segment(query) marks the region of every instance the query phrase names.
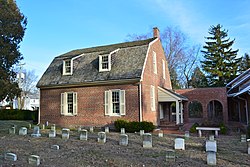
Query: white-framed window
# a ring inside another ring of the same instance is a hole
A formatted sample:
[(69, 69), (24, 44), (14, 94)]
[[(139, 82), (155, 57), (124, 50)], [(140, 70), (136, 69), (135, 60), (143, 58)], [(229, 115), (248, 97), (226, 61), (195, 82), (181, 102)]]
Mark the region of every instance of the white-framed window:
[(63, 75), (72, 75), (73, 71), (73, 61), (69, 59), (70, 60), (64, 60), (63, 63)]
[(117, 90), (111, 90), (105, 91), (105, 100), (104, 98), (105, 106), (105, 115), (114, 116), (126, 115), (125, 108), (125, 90), (119, 90), (115, 89)]
[(162, 72), (163, 76), (163, 79), (166, 79), (166, 74), (165, 69), (166, 71), (165, 64), (166, 63), (162, 58), (162, 66), (163, 74)]
[(100, 55), (99, 58), (99, 71), (110, 71), (111, 69), (111, 55), (110, 54), (108, 55)]
[(76, 115), (77, 115), (77, 93), (75, 92), (63, 92), (65, 93), (61, 93), (61, 115), (70, 115), (68, 116), (73, 115), (71, 116)]
[(153, 69), (155, 74), (157, 74), (157, 63), (156, 52), (153, 51)]
[(151, 106), (151, 110), (154, 111), (155, 111), (155, 87), (152, 85), (151, 84), (150, 91), (150, 96)]

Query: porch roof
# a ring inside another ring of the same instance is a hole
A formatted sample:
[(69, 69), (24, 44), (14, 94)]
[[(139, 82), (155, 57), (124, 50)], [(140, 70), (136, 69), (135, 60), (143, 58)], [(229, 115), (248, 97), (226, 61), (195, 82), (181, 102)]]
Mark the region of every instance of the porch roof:
[(161, 102), (179, 101), (188, 101), (188, 98), (177, 93), (172, 91), (173, 90), (165, 89), (167, 88), (158, 87), (158, 101)]

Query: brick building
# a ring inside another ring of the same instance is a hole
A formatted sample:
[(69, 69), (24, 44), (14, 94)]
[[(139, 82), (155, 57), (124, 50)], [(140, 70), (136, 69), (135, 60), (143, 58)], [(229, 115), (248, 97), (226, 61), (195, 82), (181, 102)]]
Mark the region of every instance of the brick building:
[[(74, 50), (54, 58), (54, 59), (39, 81), (36, 87), (40, 88), (40, 123), (47, 121), (64, 126), (74, 126), (83, 125), (88, 126), (92, 125), (97, 126), (101, 126), (111, 124), (118, 119), (125, 119), (131, 121), (150, 121), (157, 125), (170, 122), (178, 125), (183, 123), (183, 102), (188, 99), (171, 91), (172, 88), (168, 69), (168, 65), (161, 42), (158, 29), (154, 27), (153, 31), (154, 37), (146, 40), (122, 43), (104, 46)], [(174, 107), (170, 105), (174, 103)]]

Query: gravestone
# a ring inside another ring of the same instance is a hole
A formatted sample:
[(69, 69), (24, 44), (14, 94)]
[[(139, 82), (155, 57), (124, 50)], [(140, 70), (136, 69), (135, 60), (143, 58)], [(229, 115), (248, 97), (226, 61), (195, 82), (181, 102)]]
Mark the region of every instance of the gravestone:
[(185, 137), (187, 140), (190, 136), (190, 135), (189, 131), (185, 131)]
[(125, 134), (125, 128), (121, 128), (121, 134)]
[(214, 141), (214, 135), (209, 135), (209, 139), (210, 141)]
[(144, 132), (144, 130), (140, 130), (140, 136), (143, 136)]
[(13, 153), (5, 153), (4, 158), (5, 160), (12, 161), (17, 161), (17, 155)]
[(105, 133), (109, 133), (109, 127), (105, 127)]
[(56, 125), (54, 124), (51, 125), (51, 130), (57, 131), (56, 130)]
[(14, 126), (10, 128), (9, 129), (9, 134), (15, 134), (15, 131), (16, 127)]
[(42, 130), (44, 130), (45, 129), (45, 125), (43, 123), (42, 125)]
[(159, 130), (158, 133), (158, 137), (163, 137), (164, 135), (162, 130)]
[(152, 146), (152, 135), (149, 133), (144, 133), (143, 136), (143, 147), (146, 148), (151, 148)]
[(27, 135), (27, 128), (25, 127), (21, 127), (19, 130), (19, 135)]
[(33, 137), (40, 137), (41, 136), (40, 131), (40, 130), (39, 126), (34, 126), (33, 133), (30, 135)]
[(242, 134), (241, 137), (241, 142), (246, 142), (246, 134)]
[(247, 139), (247, 144), (248, 154), (250, 154), (250, 139)]
[(28, 159), (28, 163), (31, 165), (35, 166), (39, 166), (40, 164), (40, 157), (36, 155), (30, 155)]
[(80, 125), (78, 128), (78, 132), (79, 132), (83, 129), (82, 128)]
[(106, 143), (106, 133), (104, 132), (98, 132), (98, 142), (101, 143)]
[(169, 162), (171, 161), (175, 162), (176, 154), (175, 156), (175, 151), (173, 150), (167, 150), (166, 153), (166, 161)]
[(210, 151), (206, 152), (207, 154), (207, 164), (210, 165), (216, 165), (216, 153), (217, 152)]
[(120, 134), (120, 136), (119, 145), (126, 146), (128, 145), (128, 135), (124, 134)]
[(216, 141), (212, 141), (208, 140), (206, 142), (206, 152), (210, 151), (211, 152), (217, 152), (217, 145)]
[(70, 130), (66, 128), (63, 128), (62, 131), (62, 139), (66, 140), (69, 139), (69, 132)]
[(177, 149), (185, 150), (185, 140), (182, 138), (176, 138), (175, 141), (174, 148)]
[(84, 140), (87, 141), (88, 137), (88, 131), (84, 129), (83, 128), (80, 132), (80, 140)]
[(51, 149), (55, 150), (59, 150), (60, 148), (60, 146), (58, 145), (53, 145), (52, 144)]
[(89, 129), (90, 133), (93, 133), (94, 131), (94, 127), (91, 126)]
[(49, 122), (47, 120), (45, 123), (46, 128), (49, 124)]
[(49, 132), (49, 138), (55, 138), (56, 136), (56, 131), (51, 129)]
[(30, 123), (28, 128), (31, 129), (32, 127), (32, 125)]

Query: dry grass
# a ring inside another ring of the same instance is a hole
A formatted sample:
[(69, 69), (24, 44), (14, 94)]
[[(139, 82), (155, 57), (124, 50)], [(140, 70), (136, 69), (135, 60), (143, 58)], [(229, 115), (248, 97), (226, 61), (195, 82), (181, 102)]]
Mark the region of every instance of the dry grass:
[[(185, 141), (186, 150), (176, 150), (176, 162), (165, 162), (166, 150), (173, 149), (174, 141), (175, 137), (182, 137), (179, 135), (164, 135), (163, 139), (153, 134), (153, 148), (142, 148), (142, 138), (137, 134), (129, 133), (129, 146), (118, 146), (119, 134), (111, 132), (107, 134), (107, 142), (104, 144), (97, 143), (97, 132), (93, 133), (89, 133), (89, 137), (88, 141), (80, 141), (78, 132), (76, 131), (70, 132), (70, 139), (66, 141), (61, 139), (60, 132), (59, 130), (56, 138), (48, 138), (48, 129), (41, 131), (43, 137), (37, 138), (33, 138), (29, 135), (25, 136), (13, 135), (8, 134), (8, 129), (11, 125), (16, 124), (20, 127), (23, 126), (28, 126), (28, 122), (13, 121), (0, 121), (0, 151), (2, 155), (6, 152), (12, 152), (17, 154), (18, 160), (15, 162), (7, 161), (0, 158), (0, 166), (28, 166), (28, 156), (32, 154), (40, 155), (41, 161), (41, 166), (56, 167), (67, 166), (65, 167), (96, 166), (206, 166), (206, 154), (204, 150), (204, 146), (206, 139), (205, 137), (201, 138), (195, 136), (195, 134)], [(239, 166), (243, 167), (250, 166), (250, 155), (247, 154), (247, 143), (240, 143), (240, 134), (235, 134), (237, 135), (225, 136), (221, 135), (217, 140), (217, 145), (218, 149), (217, 156), (217, 166), (233, 166), (231, 167)], [(60, 146), (60, 150), (52, 150), (50, 146), (56, 144)], [(33, 130), (29, 130), (29, 134), (31, 134)]]

